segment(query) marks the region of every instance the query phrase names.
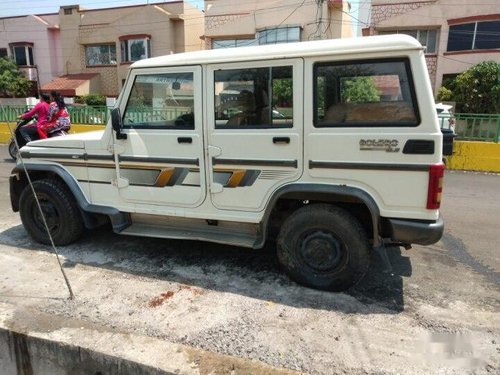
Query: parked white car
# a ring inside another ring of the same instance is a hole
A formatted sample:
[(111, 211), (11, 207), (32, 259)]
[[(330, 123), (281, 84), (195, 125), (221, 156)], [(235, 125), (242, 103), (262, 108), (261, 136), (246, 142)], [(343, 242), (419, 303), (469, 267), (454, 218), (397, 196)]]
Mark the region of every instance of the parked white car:
[[(122, 92), (105, 130), (53, 138), (29, 143), (19, 152), (25, 164), (17, 163), (10, 179), (11, 202), (31, 237), (44, 244), (52, 243), (39, 214), (33, 191), (38, 195), (54, 244), (65, 245), (77, 240), (83, 231), (110, 222), (115, 232), (130, 235), (209, 241), (251, 248), (262, 248), (267, 240), (275, 240), (278, 262), (291, 278), (306, 286), (328, 290), (345, 290), (358, 282), (367, 271), (373, 251), (380, 253), (390, 269), (385, 245), (400, 245), (408, 248), (413, 244), (428, 245), (438, 242), (445, 227), (439, 211), (443, 187), (442, 138), (438, 128), (423, 46), (406, 34), (193, 52), (141, 60), (132, 65)], [(359, 95), (356, 88), (372, 86), (371, 95)], [(238, 95), (228, 95), (228, 88), (238, 88)], [(286, 115), (272, 110), (286, 107)]]
[(448, 129), (452, 130), (455, 135), (455, 127), (456, 121), (455, 117), (453, 113), (453, 106), (441, 103), (436, 103), (436, 109), (440, 126), (443, 129)]

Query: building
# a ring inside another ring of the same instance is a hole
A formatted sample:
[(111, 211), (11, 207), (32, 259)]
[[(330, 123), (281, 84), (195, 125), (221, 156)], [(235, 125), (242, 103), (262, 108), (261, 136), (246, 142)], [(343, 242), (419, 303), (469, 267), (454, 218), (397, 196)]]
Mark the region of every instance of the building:
[[(130, 65), (135, 61), (155, 56), (203, 49), (202, 43), (199, 38), (203, 31), (204, 24), (202, 12), (184, 1), (166, 3), (93, 10), (84, 10), (77, 6), (64, 6), (60, 8), (59, 19), (62, 38), (61, 45), (63, 56), (64, 71), (70, 81), (73, 75), (87, 74), (90, 91), (109, 96), (116, 96), (123, 85)], [(63, 84), (62, 82), (54, 82), (55, 86)], [(49, 85), (43, 88), (53, 88)]]
[(19, 66), (28, 72), (30, 79), (34, 78), (37, 71), (42, 91), (59, 90), (65, 96), (96, 94), (111, 96), (117, 96), (126, 78), (129, 66), (135, 61), (150, 57), (202, 49), (204, 44), (200, 37), (204, 31), (204, 13), (185, 1), (175, 1), (166, 3), (91, 10), (82, 9), (79, 5), (61, 6), (58, 14), (4, 18), (0, 20), (0, 53), (15, 58)]
[(371, 11), (371, 4), (372, 0), (358, 0), (357, 4), (357, 19), (354, 20), (357, 24), (356, 31), (357, 31), (356, 36), (362, 36), (364, 27), (365, 28), (370, 25)]
[(497, 1), (471, 0), (415, 0), (411, 1), (391, 0), (372, 0), (371, 25), (363, 31), (364, 35), (402, 33), (411, 35), (420, 41), (425, 48), (426, 58), (430, 77), (435, 94), (444, 80), (454, 77), (474, 65), (483, 61), (495, 61), (500, 62), (500, 15)]
[(350, 6), (347, 1), (339, 0), (295, 1), (283, 0), (247, 0), (243, 1), (223, 0), (205, 0), (205, 32), (203, 38), (207, 49), (234, 47), (262, 44), (268, 44), (349, 37), (353, 36), (351, 17), (349, 13)]
[(5, 18), (0, 18), (0, 58), (5, 57), (9, 57), (15, 60), (19, 68), (33, 83), (33, 90), (36, 94), (40, 85), (43, 85), (62, 74), (62, 59), (60, 47), (60, 31), (58, 25), (58, 14), (52, 14), (34, 15)]

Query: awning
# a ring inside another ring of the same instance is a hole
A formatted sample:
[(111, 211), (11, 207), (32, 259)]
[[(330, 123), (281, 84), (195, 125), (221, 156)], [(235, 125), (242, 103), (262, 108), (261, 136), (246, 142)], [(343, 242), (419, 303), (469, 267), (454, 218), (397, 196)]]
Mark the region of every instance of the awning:
[(61, 76), (42, 86), (41, 91), (48, 93), (52, 91), (57, 91), (63, 96), (76, 96), (87, 95), (91, 93), (93, 87), (97, 86), (100, 73), (81, 73), (79, 74), (72, 74)]

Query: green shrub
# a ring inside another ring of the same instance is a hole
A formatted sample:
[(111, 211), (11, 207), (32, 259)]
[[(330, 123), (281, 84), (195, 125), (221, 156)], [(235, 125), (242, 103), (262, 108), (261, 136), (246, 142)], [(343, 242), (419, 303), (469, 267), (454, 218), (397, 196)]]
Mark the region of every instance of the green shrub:
[(442, 86), (438, 89), (438, 93), (437, 98), (439, 101), (451, 101), (453, 96), (453, 94), (451, 90), (446, 87)]
[(80, 104), (86, 104), (90, 106), (105, 106), (106, 104), (106, 97), (101, 95), (95, 94), (91, 94), (87, 95), (81, 96), (75, 98), (75, 103)]
[(456, 77), (455, 82), (455, 88), (453, 91), (453, 100), (457, 102), (457, 112), (474, 113), (496, 113), (500, 108), (500, 63), (492, 61), (486, 61), (473, 66)]

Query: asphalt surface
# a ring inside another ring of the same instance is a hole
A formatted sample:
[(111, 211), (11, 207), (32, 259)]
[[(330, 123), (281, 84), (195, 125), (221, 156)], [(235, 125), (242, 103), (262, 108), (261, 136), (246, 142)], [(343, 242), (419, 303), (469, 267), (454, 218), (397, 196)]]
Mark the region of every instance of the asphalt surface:
[[(36, 317), (27, 329), (52, 332), (75, 325), (132, 335), (141, 335), (212, 352), (258, 361), (268, 365), (311, 374), (349, 373), (416, 374), (433, 372), (448, 373), (497, 373), (500, 366), (500, 234), (500, 175), (471, 172), (451, 171), (446, 172), (442, 212), (445, 222), (445, 233), (441, 241), (431, 247), (416, 246), (408, 251), (394, 247), (389, 249), (389, 257), (394, 269), (394, 275), (385, 274), (381, 260), (374, 256), (369, 273), (359, 285), (346, 293), (327, 293), (299, 287), (280, 272), (271, 245), (259, 252), (207, 243), (118, 236), (106, 228), (88, 233), (76, 244), (59, 249), (76, 298), (70, 301), (51, 249), (36, 243), (27, 237), (18, 216), (11, 211), (8, 190), (8, 177), (14, 164), (8, 158), (6, 147), (0, 146), (0, 235), (0, 303), (22, 311), (30, 309), (45, 317), (42, 324)], [(10, 324), (18, 326), (26, 318), (20, 312), (18, 318), (10, 317)]]

